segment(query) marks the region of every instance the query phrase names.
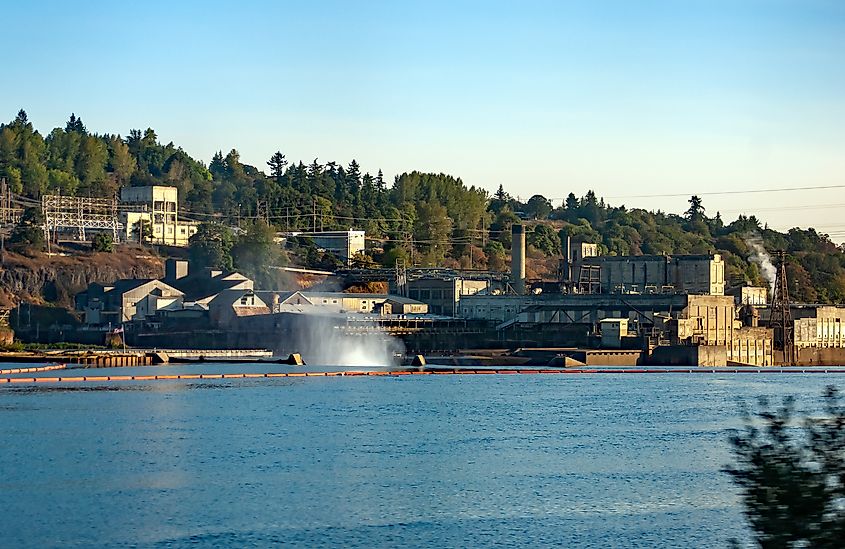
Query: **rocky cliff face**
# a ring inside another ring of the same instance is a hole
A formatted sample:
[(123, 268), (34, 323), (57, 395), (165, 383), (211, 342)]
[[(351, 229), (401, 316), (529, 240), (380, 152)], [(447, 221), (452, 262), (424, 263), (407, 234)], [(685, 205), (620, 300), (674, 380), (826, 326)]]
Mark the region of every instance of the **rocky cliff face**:
[(13, 307), (22, 302), (42, 304), (48, 303), (72, 309), (74, 295), (86, 289), (91, 282), (110, 283), (121, 278), (157, 278), (163, 276), (163, 263), (161, 259), (150, 256), (148, 251), (131, 248), (123, 248), (113, 253), (90, 253), (62, 256), (46, 256), (27, 257), (7, 253), (0, 271), (0, 307)]

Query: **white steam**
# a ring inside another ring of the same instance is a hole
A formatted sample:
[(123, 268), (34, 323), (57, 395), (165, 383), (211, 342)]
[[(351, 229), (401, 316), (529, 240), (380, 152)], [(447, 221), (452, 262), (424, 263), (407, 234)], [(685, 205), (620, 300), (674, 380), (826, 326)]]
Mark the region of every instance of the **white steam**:
[(759, 234), (751, 234), (745, 238), (746, 243), (753, 252), (748, 259), (758, 265), (764, 277), (769, 284), (769, 295), (773, 295), (775, 286), (777, 271), (769, 255), (764, 248), (762, 239)]

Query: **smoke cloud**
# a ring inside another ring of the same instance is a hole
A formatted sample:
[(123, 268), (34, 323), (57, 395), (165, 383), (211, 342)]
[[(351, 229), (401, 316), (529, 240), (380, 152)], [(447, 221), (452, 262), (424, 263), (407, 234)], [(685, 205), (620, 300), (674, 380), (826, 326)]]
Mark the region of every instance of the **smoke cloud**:
[(764, 248), (762, 237), (757, 233), (748, 235), (744, 240), (752, 252), (748, 259), (758, 265), (764, 277), (769, 284), (769, 296), (773, 295), (775, 286), (777, 270), (771, 260), (771, 258)]

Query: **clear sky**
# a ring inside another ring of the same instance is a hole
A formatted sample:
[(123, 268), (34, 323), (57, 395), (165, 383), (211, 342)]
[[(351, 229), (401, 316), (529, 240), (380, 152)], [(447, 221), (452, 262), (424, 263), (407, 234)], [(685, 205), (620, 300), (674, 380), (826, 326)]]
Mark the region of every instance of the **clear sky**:
[[(536, 193), (557, 199), (593, 189), (612, 203), (682, 212), (689, 194), (739, 190), (845, 185), (845, 0), (647, 0), (519, 2), (475, 1), (257, 1), (81, 2), (0, 0), (3, 28), (0, 34), (0, 119), (11, 120), (21, 107), (44, 134), (77, 112), (91, 131), (127, 134), (130, 128), (154, 127), (163, 142), (172, 141), (207, 163), (215, 150), (239, 149), (243, 161), (263, 168), (273, 151), (280, 150), (291, 160), (348, 162), (355, 157), (366, 171), (384, 170), (387, 177), (412, 169), (450, 173), (492, 191), (500, 185), (524, 199)], [(740, 213), (755, 213), (775, 229), (811, 225), (845, 241), (845, 188), (823, 190), (703, 196), (707, 211), (730, 220)]]

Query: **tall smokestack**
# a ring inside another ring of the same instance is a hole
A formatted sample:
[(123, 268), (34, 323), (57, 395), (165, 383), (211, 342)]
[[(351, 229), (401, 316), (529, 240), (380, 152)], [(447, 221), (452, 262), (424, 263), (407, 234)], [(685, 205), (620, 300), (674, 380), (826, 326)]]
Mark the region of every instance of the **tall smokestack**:
[(525, 229), (523, 225), (519, 224), (512, 224), (512, 245), (511, 250), (512, 254), (511, 277), (511, 284), (516, 293), (521, 294), (525, 294), (526, 260), (526, 254), (525, 256), (526, 244)]
[(572, 276), (573, 272), (572, 267), (572, 247), (571, 236), (567, 235), (565, 244), (566, 248), (565, 251), (566, 265), (566, 269), (564, 274), (567, 292), (571, 291), (572, 285)]

